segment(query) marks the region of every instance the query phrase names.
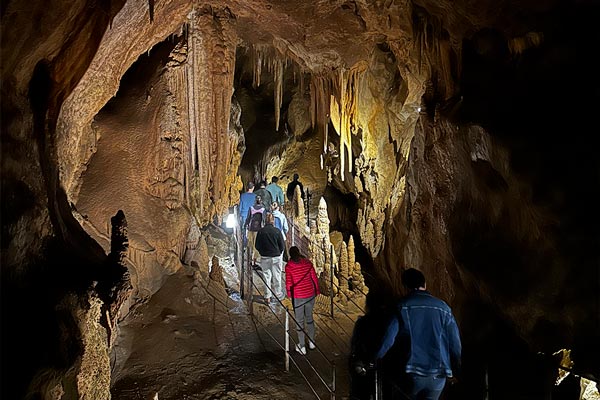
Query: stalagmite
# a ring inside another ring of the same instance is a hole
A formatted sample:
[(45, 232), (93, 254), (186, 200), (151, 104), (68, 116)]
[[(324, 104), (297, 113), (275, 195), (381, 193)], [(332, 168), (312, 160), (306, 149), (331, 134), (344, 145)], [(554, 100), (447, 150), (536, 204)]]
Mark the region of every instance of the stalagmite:
[(347, 296), (349, 291), (349, 280), (350, 278), (349, 269), (351, 270), (354, 268), (352, 267), (349, 268), (349, 264), (348, 249), (345, 242), (342, 242), (341, 247), (339, 266), (340, 266), (339, 271), (340, 277), (340, 287), (342, 292)]
[(328, 215), (327, 209), (327, 205), (325, 199), (321, 197), (319, 202), (317, 220), (317, 227), (318, 233), (324, 236), (328, 237), (329, 233), (329, 227), (330, 221)]
[(222, 267), (220, 265), (219, 260), (217, 256), (213, 256), (212, 259), (211, 265), (211, 269), (209, 274), (209, 278), (213, 281), (220, 285), (225, 286), (225, 284)]
[(348, 251), (348, 263), (350, 270), (352, 270), (354, 266), (356, 261), (355, 258), (355, 245), (353, 237), (353, 235), (350, 235), (347, 247)]

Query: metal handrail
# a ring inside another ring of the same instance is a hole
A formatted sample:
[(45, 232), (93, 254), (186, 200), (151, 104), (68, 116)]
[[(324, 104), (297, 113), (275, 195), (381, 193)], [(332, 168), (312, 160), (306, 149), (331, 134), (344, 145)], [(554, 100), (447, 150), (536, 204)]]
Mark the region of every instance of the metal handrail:
[[(261, 279), (265, 285), (273, 295), (273, 296), (280, 305), (292, 319), (304, 334), (310, 339), (306, 330), (302, 327), (284, 304), (277, 297), (274, 292), (271, 288), (266, 282), (261, 274), (257, 274)], [(328, 358), (315, 343), (311, 341), (315, 346), (315, 347), (327, 362), (331, 365), (334, 363), (330, 360)], [(274, 314), (278, 321), (282, 324), (275, 312), (269, 307), (270, 311)], [(260, 290), (255, 284), (254, 286), (260, 294)]]
[[(262, 274), (257, 274), (272, 294), (277, 301), (286, 312), (286, 323), (289, 317), (291, 317), (297, 326), (305, 334), (332, 369), (332, 381), (331, 386), (328, 384), (306, 356), (301, 354), (301, 355), (331, 395), (331, 399), (335, 399), (335, 363), (328, 358), (316, 344), (311, 340), (306, 331), (298, 322), (288, 309), (277, 297), (271, 288), (265, 281)], [(289, 357), (289, 346), (283, 346), (265, 329), (269, 335), (281, 349), (286, 352), (286, 365), (290, 358), (296, 367), (317, 398), (320, 398), (306, 376), (302, 371), (293, 357)], [(298, 344), (290, 334), (289, 324), (287, 327), (281, 321), (278, 315), (269, 307), (268, 308), (275, 317), (280, 326), (284, 326), (287, 341), (291, 337), (293, 343), (296, 345)], [(257, 287), (251, 278), (251, 285), (261, 294), (260, 288)], [(256, 320), (263, 326), (265, 325), (257, 319)], [(250, 268), (251, 273), (253, 272)]]
[[(363, 292), (361, 289), (357, 288), (356, 289), (352, 289), (354, 292), (354, 290), (358, 290), (362, 295), (366, 297), (367, 295), (367, 293)], [(350, 282), (350, 278), (345, 277), (340, 275), (338, 277), (339, 280), (340, 278), (344, 279), (348, 282)]]
[[(351, 302), (361, 311), (366, 314), (366, 312), (363, 308), (363, 307), (358, 304), (349, 297), (346, 298)], [(343, 289), (338, 285), (334, 283), (334, 284), (338, 289), (339, 290)]]

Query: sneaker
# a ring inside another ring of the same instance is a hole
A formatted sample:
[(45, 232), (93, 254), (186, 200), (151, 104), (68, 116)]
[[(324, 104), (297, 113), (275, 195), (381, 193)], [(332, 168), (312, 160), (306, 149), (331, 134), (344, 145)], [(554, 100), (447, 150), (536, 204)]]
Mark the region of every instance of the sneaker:
[(303, 355), (306, 355), (306, 349), (305, 347), (300, 345), (301, 344), (297, 344), (295, 348), (297, 352)]
[(316, 346), (313, 341), (310, 341), (309, 339), (309, 348), (310, 350), (314, 350), (316, 347)]

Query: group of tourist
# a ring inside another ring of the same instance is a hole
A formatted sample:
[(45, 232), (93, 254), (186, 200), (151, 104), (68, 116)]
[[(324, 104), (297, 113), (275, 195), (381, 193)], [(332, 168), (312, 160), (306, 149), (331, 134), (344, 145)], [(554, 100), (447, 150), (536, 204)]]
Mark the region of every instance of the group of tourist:
[[(352, 338), (352, 353), (350, 357), (352, 381), (351, 399), (371, 398), (371, 391), (365, 379), (372, 379), (368, 372), (394, 346), (400, 349), (402, 365), (400, 385), (392, 387), (391, 398), (438, 400), (448, 379), (452, 379), (456, 371), (460, 369), (461, 343), (458, 328), (450, 307), (427, 291), (424, 274), (416, 269), (408, 268), (402, 275), (402, 282), (409, 293), (400, 300), (390, 319), (374, 313), (368, 313), (357, 321)], [(289, 250), (289, 258), (282, 272), (283, 256), (286, 250), (286, 237), (289, 227), (285, 216), (280, 209), (285, 200), (282, 189), (277, 184), (279, 178), (273, 177), (269, 186), (263, 180), (256, 191), (252, 182), (247, 183), (247, 191), (240, 196), (241, 225), (247, 230), (248, 254), (254, 265), (258, 261), (259, 270), (268, 286), (265, 290), (264, 299), (267, 304), (271, 303), (273, 294), (281, 301), (286, 295), (291, 299), (297, 324), (298, 342), (295, 350), (306, 355), (305, 334), (308, 333), (308, 348), (315, 349), (315, 334), (313, 311), (316, 296), (320, 294), (317, 276), (311, 261), (301, 255), (299, 249), (293, 245)], [(303, 197), (303, 188), (296, 173), (286, 192), (288, 202), (292, 199), (298, 185)], [(373, 332), (382, 330), (386, 333), (378, 340), (373, 340)], [(282, 288), (282, 279), (285, 271), (286, 294)]]
[[(247, 255), (262, 275), (267, 286), (264, 290), (264, 300), (266, 304), (273, 304), (273, 295), (280, 301), (284, 299), (286, 294), (291, 299), (297, 323), (298, 343), (295, 350), (306, 355), (305, 336), (304, 332), (308, 333), (308, 349), (315, 349), (315, 333), (313, 315), (313, 309), (316, 296), (320, 293), (316, 273), (310, 260), (302, 256), (298, 248), (292, 245), (287, 258), (286, 240), (289, 227), (286, 217), (280, 208), (285, 204), (284, 192), (278, 184), (278, 177), (274, 176), (268, 186), (264, 180), (259, 183), (256, 191), (254, 182), (249, 182), (246, 187), (247, 191), (241, 194), (239, 206), (240, 212), (240, 225), (247, 243)], [(298, 174), (294, 174), (294, 180), (288, 185), (286, 193), (289, 202), (295, 194), (297, 185), (300, 189), (300, 195), (304, 197), (303, 185), (299, 180)], [(283, 291), (283, 267), (284, 257), (286, 258), (285, 275), (286, 292)]]

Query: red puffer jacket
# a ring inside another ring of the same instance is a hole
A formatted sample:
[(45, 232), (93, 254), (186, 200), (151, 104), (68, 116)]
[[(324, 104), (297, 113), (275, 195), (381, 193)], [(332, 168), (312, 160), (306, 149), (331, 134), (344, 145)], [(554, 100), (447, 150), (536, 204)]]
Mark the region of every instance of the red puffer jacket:
[(309, 298), (320, 294), (317, 276), (311, 261), (306, 258), (302, 258), (297, 261), (290, 260), (285, 266), (287, 294), (289, 298)]

